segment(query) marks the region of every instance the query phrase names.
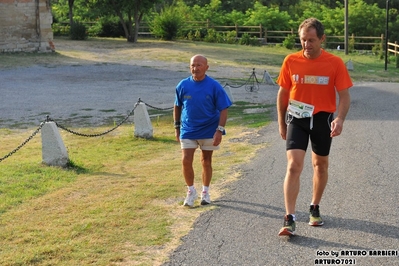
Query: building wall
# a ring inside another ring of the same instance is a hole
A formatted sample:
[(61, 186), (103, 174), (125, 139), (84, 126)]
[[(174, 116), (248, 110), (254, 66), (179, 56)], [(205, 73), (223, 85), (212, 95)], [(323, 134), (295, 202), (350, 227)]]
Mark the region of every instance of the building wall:
[(51, 11), (50, 0), (0, 0), (0, 52), (49, 52), (54, 51), (53, 39), (53, 35), (51, 27), (52, 21), (52, 15)]

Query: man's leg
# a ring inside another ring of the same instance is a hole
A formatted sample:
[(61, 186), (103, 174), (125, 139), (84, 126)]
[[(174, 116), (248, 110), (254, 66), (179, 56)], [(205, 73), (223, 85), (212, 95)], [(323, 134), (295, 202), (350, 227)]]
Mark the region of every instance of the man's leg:
[(297, 197), (299, 193), (300, 183), (300, 175), (302, 171), (304, 163), (305, 151), (300, 149), (294, 149), (290, 150), (287, 150), (287, 169), (285, 178), (284, 183), (284, 197), (286, 210), (286, 214), (295, 214), (296, 204)]
[(305, 150), (297, 149), (291, 149), (287, 151), (287, 169), (285, 178), (284, 183), (284, 197), (286, 210), (286, 214), (284, 217), (284, 224), (279, 233), (280, 236), (287, 235), (294, 235), (296, 227), (295, 222), (295, 215), (296, 203), (297, 197), (299, 193), (300, 183), (300, 175), (302, 171), (304, 162)]
[(328, 156), (320, 156), (313, 152), (312, 154), (313, 172), (314, 170), (313, 177), (313, 189), (312, 202), (310, 208), (309, 225), (314, 226), (320, 226), (324, 224), (323, 220), (320, 216), (319, 204), (321, 200), (322, 196), (328, 180)]
[(201, 195), (201, 205), (207, 205), (211, 203), (209, 191), (209, 187), (211, 182), (212, 176), (212, 157), (213, 151), (211, 150), (202, 150), (201, 155), (202, 173), (202, 177), (203, 189)]
[(313, 190), (312, 203), (318, 206), (320, 202), (325, 188), (328, 180), (328, 173), (329, 157), (327, 156), (320, 156), (312, 152), (312, 156), (313, 170), (314, 171), (313, 178)]
[(194, 154), (196, 149), (188, 148), (190, 149), (183, 149), (182, 152), (182, 170), (188, 189), (186, 197), (183, 204), (184, 206), (193, 207), (194, 205), (194, 201), (195, 201), (197, 197), (197, 193), (194, 187), (194, 173), (193, 164)]
[(202, 181), (203, 185), (209, 187), (212, 177), (212, 159), (213, 151), (211, 150), (202, 150), (201, 154), (202, 174)]
[(193, 164), (194, 154), (196, 149), (188, 148), (190, 149), (182, 149), (182, 169), (183, 175), (185, 179), (187, 186), (193, 186), (194, 184), (194, 173)]

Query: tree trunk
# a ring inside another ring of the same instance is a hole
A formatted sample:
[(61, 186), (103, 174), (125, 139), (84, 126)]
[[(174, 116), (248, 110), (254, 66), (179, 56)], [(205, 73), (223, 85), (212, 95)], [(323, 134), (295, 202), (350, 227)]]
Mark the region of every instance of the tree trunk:
[(137, 39), (135, 37), (135, 32), (132, 25), (133, 24), (131, 12), (129, 10), (128, 15), (128, 24), (129, 34), (130, 38), (126, 41), (130, 42), (134, 42), (133, 43), (137, 42)]
[(144, 13), (142, 11), (141, 13), (136, 15), (135, 18), (135, 27), (134, 36), (135, 42), (137, 42), (139, 29), (140, 24)]
[(73, 10), (74, 0), (68, 0), (69, 10), (69, 22), (71, 28), (73, 24)]

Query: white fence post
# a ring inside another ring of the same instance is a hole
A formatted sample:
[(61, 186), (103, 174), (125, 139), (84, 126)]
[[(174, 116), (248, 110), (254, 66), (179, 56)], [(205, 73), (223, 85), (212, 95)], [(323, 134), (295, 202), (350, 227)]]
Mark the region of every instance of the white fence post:
[(225, 86), (224, 87), (225, 92), (226, 90), (227, 95), (232, 103), (234, 103), (234, 99), (231, 91), (231, 87), (227, 85)]
[(67, 151), (60, 135), (57, 127), (55, 122), (46, 122), (43, 126), (41, 130), (42, 144), (42, 159), (44, 164), (51, 166), (55, 166), (66, 167), (69, 160)]
[(265, 83), (271, 85), (276, 85), (276, 84), (268, 72), (268, 70), (267, 72), (265, 69), (263, 78)]
[(148, 139), (153, 137), (153, 128), (151, 122), (145, 103), (141, 102), (139, 102), (134, 110), (134, 128), (135, 128), (134, 132), (134, 136)]

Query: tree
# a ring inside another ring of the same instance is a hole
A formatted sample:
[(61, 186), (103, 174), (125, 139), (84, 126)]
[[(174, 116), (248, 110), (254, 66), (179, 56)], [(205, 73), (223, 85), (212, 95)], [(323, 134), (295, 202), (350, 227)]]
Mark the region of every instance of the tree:
[(69, 19), (70, 27), (74, 26), (73, 25), (73, 9), (74, 1), (76, 0), (68, 0), (69, 12)]
[(113, 13), (118, 16), (121, 24), (122, 24), (125, 34), (125, 36), (128, 42), (137, 42), (138, 36), (139, 27), (144, 15), (150, 11), (156, 3), (160, 2), (162, 0), (98, 0), (97, 4), (102, 7), (105, 13), (109, 13), (111, 9)]

